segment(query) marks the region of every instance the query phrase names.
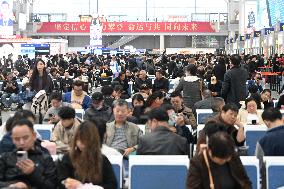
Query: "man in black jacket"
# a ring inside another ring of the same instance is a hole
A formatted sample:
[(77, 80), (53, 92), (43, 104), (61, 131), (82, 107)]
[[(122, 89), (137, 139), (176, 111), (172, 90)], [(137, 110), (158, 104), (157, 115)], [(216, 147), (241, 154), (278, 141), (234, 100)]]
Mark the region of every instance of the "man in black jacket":
[(90, 107), (90, 108), (87, 109), (84, 115), (84, 120), (89, 120), (89, 121), (93, 119), (99, 118), (107, 122), (110, 120), (112, 112), (111, 108), (105, 105), (104, 102), (104, 98), (102, 93), (100, 92), (95, 92), (92, 96), (92, 100), (93, 102)]
[(162, 91), (166, 93), (168, 92), (169, 88), (169, 80), (164, 77), (163, 78), (162, 70), (157, 70), (156, 73), (156, 79), (154, 80), (153, 91), (153, 92), (158, 91)]
[(151, 129), (151, 133), (147, 134), (148, 135), (141, 136), (139, 142), (138, 141), (137, 155), (189, 155), (189, 145), (184, 137), (178, 135), (171, 131), (168, 123), (169, 117), (166, 111), (161, 108), (157, 108), (150, 111), (148, 115), (148, 125)]
[(224, 81), (222, 86), (221, 95), (226, 100), (226, 104), (230, 102), (236, 104), (239, 108), (240, 106), (240, 101), (244, 101), (246, 98), (246, 86), (247, 76), (248, 74), (246, 70), (241, 67), (240, 68), (240, 63), (241, 59), (239, 55), (232, 55), (230, 59), (230, 63), (231, 69), (227, 71), (224, 77)]
[(19, 102), (19, 98), (18, 96), (19, 92), (19, 88), (16, 80), (13, 80), (13, 75), (12, 73), (8, 73), (6, 77), (6, 79), (3, 83), (1, 91), (3, 91), (4, 92), (2, 96), (1, 100), (4, 106), (4, 108), (8, 108), (12, 106), (10, 104)]
[[(17, 188), (47, 189), (56, 189), (56, 168), (54, 163), (50, 154), (41, 147), (35, 143), (36, 141), (36, 134), (33, 128), (33, 124), (27, 120), (19, 120), (15, 125), (12, 131), (12, 136), (13, 142), (16, 146), (17, 150), (10, 152), (2, 154), (0, 158), (0, 188), (6, 187)], [(23, 156), (19, 156), (20, 153)], [(27, 156), (23, 155), (27, 153)]]
[(145, 70), (141, 70), (139, 73), (139, 78), (136, 78), (135, 82), (133, 88), (134, 86), (134, 90), (135, 92), (139, 92), (140, 89), (141, 91), (142, 85), (146, 85), (145, 84), (151, 88), (152, 88), (152, 80), (147, 77), (147, 74)]

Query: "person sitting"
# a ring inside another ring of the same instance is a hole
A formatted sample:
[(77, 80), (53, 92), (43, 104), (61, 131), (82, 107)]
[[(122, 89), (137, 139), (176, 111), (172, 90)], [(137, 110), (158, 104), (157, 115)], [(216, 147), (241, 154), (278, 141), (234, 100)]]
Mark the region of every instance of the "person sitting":
[(111, 164), (106, 156), (102, 155), (101, 148), (100, 137), (97, 129), (93, 122), (86, 121), (81, 124), (75, 134), (71, 144), (70, 152), (64, 155), (62, 159), (58, 164), (58, 176), (59, 188), (62, 189), (66, 188), (68, 189), (79, 188), (83, 186), (86, 188), (94, 188), (94, 186), (99, 186), (106, 189), (117, 189), (118, 186), (113, 169)]
[(84, 116), (84, 120), (90, 120), (96, 118), (100, 118), (104, 120), (106, 122), (110, 120), (112, 112), (110, 107), (106, 106), (104, 103), (104, 98), (102, 93), (100, 92), (95, 92), (92, 96), (92, 101), (93, 101), (91, 105), (85, 112)]
[(175, 133), (185, 138), (186, 138), (188, 143), (193, 143), (193, 138), (192, 134), (187, 126), (186, 127), (185, 120), (185, 115), (181, 113), (176, 113), (173, 106), (169, 104), (165, 104), (161, 106), (168, 114), (169, 118), (168, 125), (169, 125), (169, 129)]
[(223, 81), (217, 80), (218, 79), (214, 76), (212, 76), (209, 85), (208, 83), (208, 88), (211, 92), (213, 97), (219, 97), (221, 96), (222, 82)]
[(77, 80), (73, 82), (73, 90), (70, 92), (65, 93), (63, 97), (63, 102), (65, 102), (70, 103), (73, 108), (76, 109), (82, 109), (86, 110), (89, 106), (91, 102), (91, 98), (87, 95), (87, 93), (83, 91), (84, 82)]
[(128, 83), (128, 79), (126, 77), (125, 73), (121, 73), (123, 72), (119, 73), (119, 77), (117, 77), (112, 81), (117, 82), (117, 84), (122, 86), (123, 90), (122, 88), (122, 98), (125, 99), (129, 98), (130, 97), (128, 93), (129, 84)]
[(42, 120), (46, 123), (52, 124), (56, 124), (59, 120), (58, 113), (59, 109), (64, 106), (68, 106), (69, 104), (65, 102), (62, 102), (62, 94), (57, 92), (52, 92), (54, 93), (51, 93), (49, 98), (51, 103), (51, 106), (47, 111), (44, 117), (44, 120)]
[(225, 104), (225, 102), (223, 98), (219, 97), (215, 97), (213, 100), (211, 110), (212, 108), (213, 113), (207, 117), (206, 121), (207, 121), (215, 117), (221, 113), (222, 111), (222, 109)]
[(138, 140), (140, 135), (142, 135), (142, 131), (140, 130), (138, 126), (133, 123), (126, 121), (127, 120), (128, 112), (128, 103), (124, 100), (116, 100), (114, 103), (113, 111), (114, 117), (115, 120), (109, 123), (107, 123), (107, 134), (105, 140), (106, 145), (107, 145), (119, 151), (123, 156), (127, 156), (131, 153), (135, 151), (137, 148)]
[(244, 111), (243, 109), (240, 110), (237, 118), (240, 122), (251, 125), (259, 125), (263, 124), (263, 121), (261, 117), (261, 112), (259, 111), (257, 111), (257, 104), (255, 99), (251, 97), (245, 100), (245, 107)]
[(99, 136), (100, 136), (101, 150), (102, 154), (107, 155), (105, 156), (113, 155), (117, 155), (122, 156), (120, 152), (119, 152), (115, 149), (108, 146), (104, 143), (104, 139), (106, 136), (106, 123), (103, 119), (97, 118), (96, 119), (92, 119), (90, 120), (98, 130)]
[(155, 92), (148, 97), (146, 103), (147, 109), (146, 107), (145, 112), (147, 112), (155, 108), (157, 108), (161, 106), (163, 104), (164, 100), (164, 93), (160, 91), (157, 91)]
[(64, 77), (61, 81), (60, 87), (61, 85), (61, 91), (65, 92), (63, 93), (71, 92), (72, 90), (72, 86), (73, 80), (71, 79), (68, 71), (65, 71), (64, 73)]
[(19, 89), (18, 84), (16, 80), (13, 80), (13, 75), (12, 73), (8, 73), (6, 77), (6, 80), (4, 80), (2, 87), (3, 94), (1, 98), (1, 100), (4, 106), (4, 109), (10, 109), (12, 103), (18, 103), (19, 101), (18, 92), (19, 94)]
[(153, 92), (157, 91), (161, 91), (167, 93), (169, 89), (169, 80), (164, 77), (163, 76), (162, 70), (156, 70), (156, 79), (155, 77), (153, 88)]
[(51, 141), (55, 142), (56, 146), (56, 149), (57, 153), (64, 153), (68, 152), (70, 148), (70, 144), (73, 138), (75, 132), (78, 128), (80, 124), (80, 121), (76, 118), (75, 117), (75, 111), (73, 108), (69, 107), (61, 107), (58, 112), (58, 116), (60, 120), (55, 126), (52, 132)]
[(213, 100), (212, 93), (210, 90), (207, 89), (203, 91), (202, 94), (203, 99), (199, 101), (194, 104), (194, 109), (196, 112), (196, 109), (211, 109)]
[[(15, 125), (15, 122), (22, 119), (26, 119), (33, 123), (34, 125), (36, 118), (35, 116), (31, 111), (27, 110), (20, 110), (15, 113), (13, 117), (10, 117), (7, 121), (5, 125), (5, 131), (4, 129), (3, 137), (0, 142), (0, 154), (6, 152), (10, 152), (14, 150), (16, 148), (12, 140), (12, 130)], [(37, 133), (36, 132), (38, 140), (39, 139), (41, 139), (41, 136)]]
[(278, 109), (274, 108), (269, 108), (263, 111), (262, 118), (268, 129), (265, 135), (258, 141), (256, 149), (256, 155), (260, 160), (264, 159), (261, 157), (266, 156), (284, 156), (284, 145), (283, 141), (284, 131), (284, 125), (281, 112)]
[(262, 82), (262, 78), (261, 73), (255, 73), (253, 79), (249, 80), (248, 83), (248, 87), (253, 86), (251, 85), (255, 85), (257, 88), (257, 92), (260, 93), (263, 91)]
[(187, 125), (191, 125), (192, 128), (197, 128), (197, 124), (192, 110), (184, 105), (182, 96), (181, 94), (177, 92), (172, 92), (170, 98), (171, 96), (171, 103), (173, 106), (175, 110), (175, 113), (179, 113), (178, 114), (182, 113), (184, 116), (185, 120), (185, 124)]
[(283, 110), (284, 108), (284, 95), (282, 94), (279, 98), (277, 104), (276, 108), (277, 107), (279, 109)]
[[(232, 136), (236, 144), (236, 146), (243, 146), (245, 141), (244, 126), (239, 120), (237, 120), (238, 111), (238, 107), (234, 104), (233, 103), (229, 103), (224, 105), (221, 112), (215, 117), (211, 119), (213, 119), (217, 121), (217, 122), (225, 125), (227, 130), (227, 133)], [(205, 130), (201, 130), (199, 134), (198, 140), (197, 143), (197, 152), (199, 152), (198, 147), (201, 144), (206, 144), (206, 137), (204, 131)], [(235, 128), (235, 124), (238, 128), (238, 129)]]
[(146, 103), (142, 95), (140, 94), (136, 94), (132, 97), (132, 101), (133, 113), (132, 115), (137, 119), (137, 123), (140, 124), (146, 124), (147, 120), (145, 113), (145, 105)]
[(102, 95), (103, 93), (104, 101), (104, 105), (110, 107), (112, 107), (113, 101), (115, 100), (113, 96), (112, 96), (114, 89), (110, 86), (103, 86), (101, 90)]
[(133, 89), (136, 93), (140, 90), (141, 90), (143, 84), (144, 84), (150, 88), (152, 88), (152, 81), (151, 79), (147, 77), (147, 74), (145, 70), (141, 70), (139, 73), (139, 77), (135, 79), (134, 86), (133, 84)]
[(210, 136), (208, 142), (207, 148), (203, 149), (201, 153), (193, 157), (190, 161), (190, 167), (188, 172), (187, 185), (187, 189), (196, 188), (204, 189), (211, 188), (237, 188), (248, 189), (252, 188), (252, 184), (238, 155), (235, 151), (235, 143), (231, 136), (225, 132), (221, 132), (219, 131)]
[[(2, 188), (6, 187), (15, 188), (19, 188), (24, 189), (31, 188), (52, 189), (56, 189), (57, 174), (55, 164), (51, 156), (46, 149), (42, 148), (39, 143), (36, 142), (36, 134), (33, 127), (33, 124), (29, 121), (25, 119), (16, 121), (14, 126), (12, 130), (12, 138), (15, 145), (16, 149), (11, 152), (3, 153), (0, 157), (0, 187)], [(22, 157), (20, 160), (17, 153), (22, 152)]]
[(169, 117), (167, 113), (164, 109), (160, 108), (155, 108), (149, 112), (148, 117), (148, 125), (151, 130), (151, 133), (140, 137), (137, 150), (137, 155), (189, 155), (189, 145), (186, 139), (172, 132), (168, 123)]
[(271, 99), (271, 90), (269, 89), (264, 89), (261, 94), (257, 93), (252, 93), (250, 97), (254, 98), (256, 100), (257, 104), (257, 109), (266, 109), (272, 107), (274, 107), (273, 101)]
[(142, 84), (140, 90), (139, 88), (139, 92), (138, 92), (133, 95), (140, 94), (141, 94), (145, 100), (149, 98), (148, 97), (152, 94), (150, 86), (147, 86), (147, 84)]

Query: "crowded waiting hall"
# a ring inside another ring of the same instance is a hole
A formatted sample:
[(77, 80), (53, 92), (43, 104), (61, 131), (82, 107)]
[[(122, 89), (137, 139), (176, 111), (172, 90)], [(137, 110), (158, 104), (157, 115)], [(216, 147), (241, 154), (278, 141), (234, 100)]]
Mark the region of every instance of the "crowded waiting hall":
[(284, 14), (282, 10), (284, 1), (261, 0), (227, 1), (221, 0), (177, 1), (161, 0), (81, 0), (0, 0), (0, 184), (0, 188), (9, 189), (277, 189), (284, 189), (284, 33)]

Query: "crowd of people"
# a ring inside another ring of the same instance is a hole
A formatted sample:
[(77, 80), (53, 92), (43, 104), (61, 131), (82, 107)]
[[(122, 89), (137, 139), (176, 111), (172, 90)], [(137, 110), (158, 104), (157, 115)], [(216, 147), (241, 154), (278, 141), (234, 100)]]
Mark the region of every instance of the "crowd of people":
[[(25, 56), (21, 56), (14, 62), (11, 55), (2, 60), (2, 109), (16, 109), (16, 113), (0, 127), (0, 187), (29, 188), (65, 188), (70, 189), (99, 187), (107, 189), (117, 188), (117, 183), (110, 163), (107, 157), (113, 155), (122, 155), (126, 161), (130, 155), (187, 155), (191, 158), (186, 188), (236, 188), (252, 188), (252, 184), (240, 160), (239, 154), (245, 144), (246, 137), (244, 131), (245, 125), (258, 125), (265, 124), (269, 129), (264, 137), (257, 143), (256, 157), (284, 155), (284, 146), (281, 140), (284, 130), (280, 109), (284, 109), (284, 95), (281, 95), (275, 108), (270, 89), (264, 88), (265, 80), (259, 71), (261, 67), (270, 66), (261, 56), (217, 55), (210, 54), (184, 55), (168, 55), (164, 53), (160, 56), (156, 55), (81, 55), (73, 54), (46, 56), (32, 60)], [(50, 141), (44, 141), (34, 127), (34, 123), (45, 123), (54, 125)], [(205, 128), (197, 133), (197, 109), (212, 109), (213, 113), (205, 120)], [(277, 55), (272, 60), (272, 71), (282, 71), (281, 60)], [(43, 101), (37, 101), (42, 91), (48, 99), (48, 107), (41, 105)], [(54, 162), (50, 154), (62, 154), (61, 158)], [(77, 110), (83, 110), (83, 119), (76, 116)], [(32, 103), (31, 111), (25, 109), (28, 103)], [(24, 152), (28, 155), (23, 159), (19, 156)], [(141, 130), (140, 124), (145, 125), (145, 130)], [(196, 151), (191, 150), (196, 144)], [(12, 104), (18, 106), (13, 108)]]

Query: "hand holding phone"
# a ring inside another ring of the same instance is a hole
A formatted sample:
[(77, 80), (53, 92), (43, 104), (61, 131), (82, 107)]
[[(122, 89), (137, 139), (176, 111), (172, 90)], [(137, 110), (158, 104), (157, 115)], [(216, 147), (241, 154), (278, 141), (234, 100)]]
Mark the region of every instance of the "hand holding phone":
[(28, 158), (27, 151), (17, 151), (17, 162), (27, 160)]

